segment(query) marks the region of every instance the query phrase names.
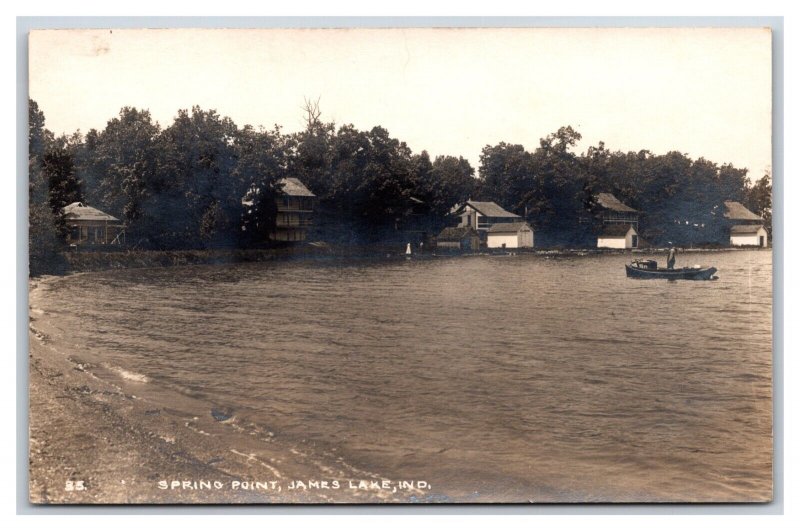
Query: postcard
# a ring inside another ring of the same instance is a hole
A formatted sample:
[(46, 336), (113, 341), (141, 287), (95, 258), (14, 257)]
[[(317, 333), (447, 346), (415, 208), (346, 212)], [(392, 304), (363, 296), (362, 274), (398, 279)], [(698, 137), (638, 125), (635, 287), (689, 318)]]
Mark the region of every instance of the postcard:
[(32, 30), (29, 35), (29, 498), (35, 504), (200, 504), (769, 502), (773, 498), (771, 31), (763, 28), (530, 28), (106, 29)]

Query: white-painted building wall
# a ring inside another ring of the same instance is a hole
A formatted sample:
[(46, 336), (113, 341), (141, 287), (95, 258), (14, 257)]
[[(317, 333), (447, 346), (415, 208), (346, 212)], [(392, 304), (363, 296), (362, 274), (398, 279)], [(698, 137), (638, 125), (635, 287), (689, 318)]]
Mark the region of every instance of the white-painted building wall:
[(515, 233), (491, 233), (487, 234), (487, 248), (502, 248), (505, 244), (505, 248), (532, 248), (534, 245), (534, 238), (533, 231), (528, 229), (523, 229)]
[(516, 234), (511, 234), (502, 233), (498, 234), (487, 234), (487, 248), (501, 248), (505, 245), (506, 248), (518, 248), (519, 239)]
[(638, 234), (633, 227), (630, 227), (626, 234), (623, 236), (598, 236), (597, 244), (597, 248), (623, 249), (634, 248), (633, 241), (635, 235), (638, 241)]
[(766, 230), (761, 226), (756, 233), (748, 234), (731, 234), (730, 241), (731, 246), (760, 246), (760, 237), (763, 237), (763, 246), (766, 247), (768, 238)]
[(627, 248), (626, 237), (622, 236), (616, 236), (612, 237), (598, 237), (597, 247), (600, 248), (623, 249)]

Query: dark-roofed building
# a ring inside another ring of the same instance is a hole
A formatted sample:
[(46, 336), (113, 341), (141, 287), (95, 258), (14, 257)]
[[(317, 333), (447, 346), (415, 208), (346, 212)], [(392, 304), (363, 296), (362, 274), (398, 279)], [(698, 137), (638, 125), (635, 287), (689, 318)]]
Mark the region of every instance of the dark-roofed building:
[(517, 221), (519, 222), (499, 223), (493, 224), (487, 231), (487, 238), (486, 240), (488, 248), (532, 248), (534, 245), (534, 233), (531, 227), (525, 221)]
[(595, 220), (595, 230), (600, 232), (597, 236), (597, 248), (633, 248), (638, 246), (638, 233), (639, 211), (623, 203), (611, 193), (602, 192), (595, 195), (592, 211)]
[(277, 213), (275, 229), (270, 236), (273, 241), (294, 242), (300, 242), (306, 239), (308, 229), (312, 226), (315, 196), (298, 178), (284, 178), (279, 181), (283, 192), (282, 196), (277, 199)]
[(472, 226), (483, 238), (487, 230), (493, 225), (497, 223), (507, 223), (511, 222), (522, 221), (522, 217), (507, 211), (497, 204), (493, 202), (475, 201), (470, 200), (454, 210), (453, 214), (459, 218), (458, 227)]
[(597, 248), (626, 249), (637, 248), (639, 245), (639, 241), (638, 233), (632, 224), (613, 223), (605, 225), (600, 235), (598, 235), (597, 244)]
[(119, 219), (81, 202), (73, 202), (62, 209), (68, 231), (66, 240), (68, 244), (76, 246), (81, 245), (101, 245), (120, 244), (124, 243), (124, 234), (123, 225)]
[(766, 247), (768, 244), (768, 236), (761, 217), (748, 209), (740, 203), (735, 201), (724, 201), (724, 217), (728, 222), (728, 227), (731, 246), (751, 246)]
[(635, 209), (624, 204), (612, 194), (603, 192), (599, 193), (595, 196), (595, 207), (599, 212), (601, 218), (604, 224), (616, 224), (631, 225), (638, 227), (639, 212)]
[(471, 227), (447, 227), (440, 232), (436, 239), (436, 246), (440, 249), (468, 251), (477, 251), (480, 247), (480, 240), (477, 231)]

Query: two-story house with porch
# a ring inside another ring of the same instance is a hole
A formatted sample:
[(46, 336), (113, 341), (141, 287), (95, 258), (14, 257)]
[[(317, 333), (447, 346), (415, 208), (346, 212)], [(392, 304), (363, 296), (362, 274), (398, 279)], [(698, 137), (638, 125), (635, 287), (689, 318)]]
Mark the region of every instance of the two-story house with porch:
[(277, 206), (277, 213), (275, 229), (269, 236), (273, 241), (290, 242), (306, 241), (308, 229), (313, 225), (313, 215), (315, 196), (298, 178), (283, 178), (279, 182), (282, 188), (282, 195), (276, 200)]

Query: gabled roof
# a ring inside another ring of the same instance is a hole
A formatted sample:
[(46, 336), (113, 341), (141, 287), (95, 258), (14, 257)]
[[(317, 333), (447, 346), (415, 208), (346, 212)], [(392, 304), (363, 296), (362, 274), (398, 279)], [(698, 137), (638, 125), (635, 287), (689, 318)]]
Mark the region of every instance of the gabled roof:
[(618, 212), (627, 212), (634, 213), (638, 211), (624, 204), (612, 194), (603, 192), (596, 195), (596, 201), (602, 208)]
[(278, 181), (278, 184), (282, 185), (282, 190), (285, 195), (296, 197), (316, 197), (298, 178), (289, 177), (291, 178), (284, 178)]
[(735, 225), (730, 228), (730, 234), (756, 234), (759, 230), (763, 228), (763, 225), (757, 224), (750, 225)]
[(448, 227), (442, 230), (437, 237), (437, 241), (460, 241), (467, 237), (473, 236), (476, 237), (478, 236), (477, 232), (471, 227), (467, 226), (468, 227)]
[(724, 217), (728, 219), (735, 220), (758, 221), (762, 221), (762, 218), (748, 209), (740, 203), (735, 201), (724, 201), (725, 208)]
[(463, 210), (465, 206), (469, 205), (470, 206), (481, 214), (487, 217), (504, 218), (519, 218), (522, 217), (507, 211), (495, 203), (493, 202), (474, 201), (470, 200), (460, 207), (459, 207), (457, 211)]
[(75, 202), (66, 206), (62, 209), (65, 216), (68, 220), (93, 221), (109, 221), (118, 222), (120, 220), (95, 208), (88, 206), (81, 202)]
[(529, 225), (524, 222), (514, 222), (510, 223), (496, 223), (490, 226), (487, 232), (490, 233), (516, 233), (525, 228), (531, 230)]
[(636, 234), (636, 232), (632, 225), (628, 224), (608, 224), (604, 226), (600, 236), (605, 238), (610, 237), (625, 237), (631, 228)]

